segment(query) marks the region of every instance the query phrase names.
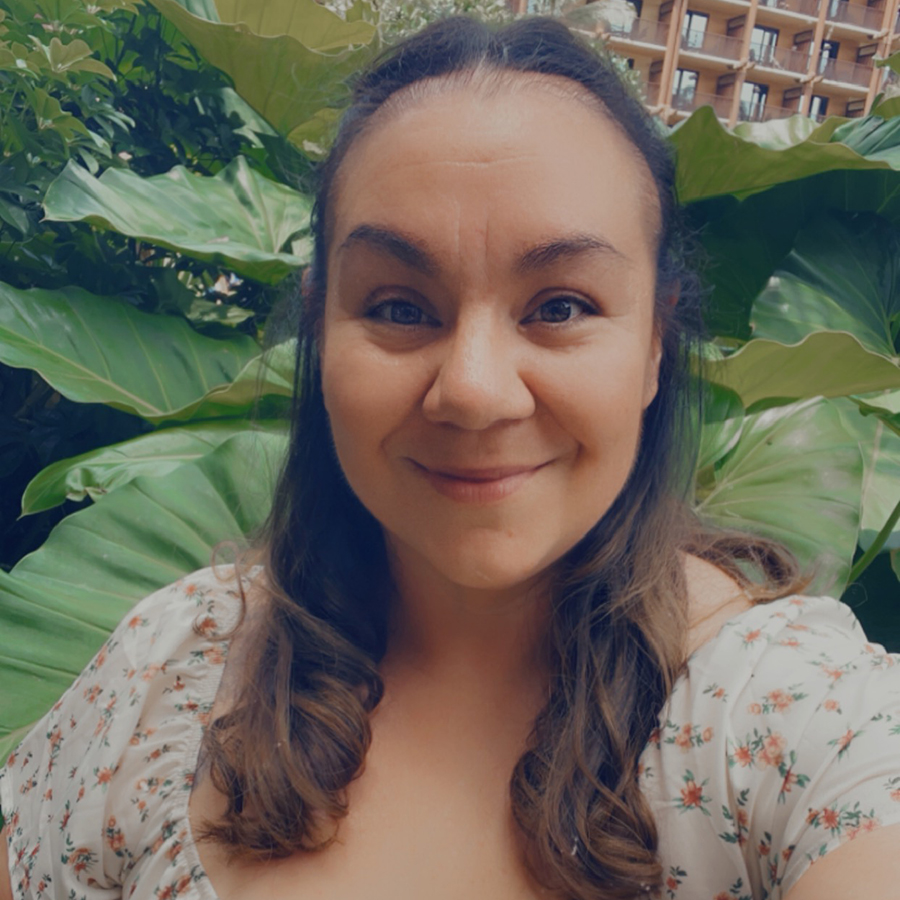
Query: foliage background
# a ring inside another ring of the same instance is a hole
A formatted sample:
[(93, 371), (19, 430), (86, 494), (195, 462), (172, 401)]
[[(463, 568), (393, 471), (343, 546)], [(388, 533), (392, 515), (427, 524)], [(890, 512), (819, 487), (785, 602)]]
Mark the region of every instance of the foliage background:
[[(330, 9), (303, 0), (0, 0), (0, 684), (0, 755), (57, 698), (134, 600), (208, 562), (213, 545), (252, 532), (263, 518), (281, 451), (293, 366), (290, 308), (278, 304), (307, 260), (310, 178), (347, 96), (346, 79), (385, 43), (440, 15), (464, 10), (498, 22), (509, 16), (501, 0), (367, 3), (357, 0)], [(900, 650), (896, 571), (900, 574), (900, 100), (885, 100), (864, 120), (829, 119), (821, 125), (800, 117), (725, 131), (709, 109), (700, 109), (670, 136), (679, 153), (679, 190), (708, 255), (709, 328), (704, 367), (710, 386), (696, 477), (695, 506), (709, 520), (775, 535), (817, 570), (816, 587), (845, 595), (875, 639)], [(561, 11), (578, 26), (578, 10)]]

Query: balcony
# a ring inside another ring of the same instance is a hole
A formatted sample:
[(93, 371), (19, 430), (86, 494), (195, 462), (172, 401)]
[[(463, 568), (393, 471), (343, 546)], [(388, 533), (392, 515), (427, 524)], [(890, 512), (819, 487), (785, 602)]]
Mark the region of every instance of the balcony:
[(864, 88), (868, 88), (873, 70), (871, 65), (867, 66), (849, 61), (830, 58), (820, 61), (819, 73), (826, 80), (855, 85)]
[(617, 24), (610, 24), (608, 33), (610, 38), (666, 48), (669, 27), (668, 23), (651, 22), (636, 19), (628, 26), (621, 26)]
[(818, 16), (819, 8), (819, 0), (760, 0), (759, 6), (777, 9), (787, 12), (794, 13), (810, 17), (814, 17)]
[(729, 60), (739, 61), (741, 57), (742, 40), (737, 38), (694, 30), (688, 30), (682, 33), (681, 42), (681, 47), (683, 51)]
[(800, 51), (785, 47), (778, 47), (762, 46), (751, 44), (749, 48), (749, 59), (760, 67), (784, 71), (801, 75), (806, 74), (809, 64), (809, 51)]
[(865, 5), (849, 2), (849, 0), (830, 0), (826, 16), (827, 20), (861, 27), (873, 32), (880, 30), (884, 13), (882, 9), (873, 8)]
[(702, 106), (711, 106), (718, 117), (725, 120), (729, 118), (732, 100), (730, 97), (698, 91), (686, 91), (680, 94), (674, 94), (670, 102), (673, 109), (690, 112)]

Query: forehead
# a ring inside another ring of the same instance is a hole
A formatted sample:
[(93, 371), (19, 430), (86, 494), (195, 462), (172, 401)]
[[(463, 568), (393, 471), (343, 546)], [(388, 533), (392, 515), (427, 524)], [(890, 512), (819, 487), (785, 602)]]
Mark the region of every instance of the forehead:
[(367, 124), (344, 158), (331, 192), (328, 215), (328, 244), (335, 244), (360, 222), (398, 216), (429, 221), (430, 213), (456, 206), (461, 222), (491, 224), (521, 232), (562, 232), (599, 225), (627, 233), (655, 258), (660, 216), (656, 186), (642, 155), (596, 97), (581, 86), (562, 77), (508, 72), (472, 72), (418, 82), (392, 96)]

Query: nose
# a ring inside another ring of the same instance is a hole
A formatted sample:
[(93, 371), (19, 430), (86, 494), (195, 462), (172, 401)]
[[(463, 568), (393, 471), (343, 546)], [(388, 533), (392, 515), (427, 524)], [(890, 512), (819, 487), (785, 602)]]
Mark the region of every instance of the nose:
[(453, 329), (436, 349), (438, 355), (436, 374), (423, 402), (423, 414), (432, 422), (450, 424), (468, 430), (484, 430), (498, 422), (526, 419), (535, 412), (535, 398), (521, 375), (526, 355), (519, 335), (513, 325), (495, 321), (492, 313), (487, 310), (482, 314), (458, 320)]

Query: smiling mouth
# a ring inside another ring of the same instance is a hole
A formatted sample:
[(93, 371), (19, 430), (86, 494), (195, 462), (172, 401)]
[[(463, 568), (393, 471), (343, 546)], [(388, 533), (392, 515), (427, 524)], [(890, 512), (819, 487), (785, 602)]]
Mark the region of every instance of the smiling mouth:
[(411, 459), (414, 469), (425, 478), (438, 493), (455, 501), (463, 503), (489, 503), (501, 500), (509, 496), (521, 487), (537, 472), (548, 463), (485, 468), (469, 468), (451, 467), (431, 468)]

